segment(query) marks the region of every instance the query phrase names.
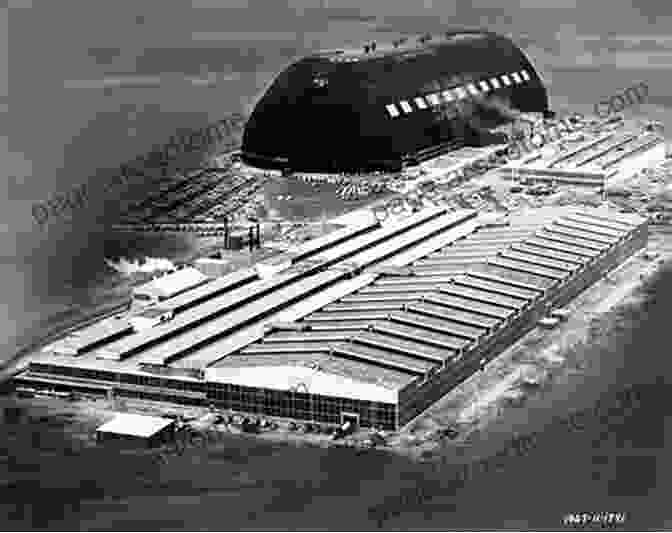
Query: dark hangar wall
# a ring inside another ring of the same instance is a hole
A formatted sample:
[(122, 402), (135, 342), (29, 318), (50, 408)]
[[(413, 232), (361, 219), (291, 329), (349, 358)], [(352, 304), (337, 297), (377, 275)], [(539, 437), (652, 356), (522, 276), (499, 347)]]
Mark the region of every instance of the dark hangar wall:
[(244, 161), (255, 166), (306, 171), (361, 171), (399, 168), (403, 160), (444, 144), (457, 146), (482, 144), (484, 130), (510, 120), (517, 110), (525, 112), (548, 112), (547, 91), (533, 66), (515, 44), (507, 38), (487, 32), (455, 32), (415, 48), (402, 48), (365, 54), (348, 52), (319, 54), (307, 57), (291, 65), (277, 77), (256, 106), (245, 128), (242, 148)]

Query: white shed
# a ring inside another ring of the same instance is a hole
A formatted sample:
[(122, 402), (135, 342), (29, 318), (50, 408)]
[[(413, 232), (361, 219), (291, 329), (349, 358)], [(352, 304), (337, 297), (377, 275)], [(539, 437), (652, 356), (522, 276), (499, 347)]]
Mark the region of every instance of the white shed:
[(210, 278), (197, 269), (192, 267), (187, 267), (159, 277), (151, 281), (133, 289), (133, 299), (141, 302), (153, 303), (167, 299), (207, 282)]
[(174, 420), (167, 418), (156, 417), (144, 415), (127, 413), (116, 413), (115, 417), (98, 428), (96, 432), (98, 442), (109, 440), (143, 441), (149, 446), (172, 440), (175, 424)]

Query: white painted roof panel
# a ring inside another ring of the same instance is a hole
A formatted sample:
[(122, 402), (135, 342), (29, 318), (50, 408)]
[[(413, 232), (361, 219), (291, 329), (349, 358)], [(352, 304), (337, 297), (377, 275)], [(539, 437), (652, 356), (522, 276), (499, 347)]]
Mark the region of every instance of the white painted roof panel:
[(172, 419), (127, 413), (117, 413), (114, 419), (100, 426), (96, 431), (102, 432), (146, 438), (150, 437), (173, 423)]
[(168, 298), (172, 296), (194, 287), (206, 281), (208, 277), (194, 267), (187, 267), (172, 273), (164, 275), (153, 280), (134, 289), (134, 294), (146, 294), (156, 298)]

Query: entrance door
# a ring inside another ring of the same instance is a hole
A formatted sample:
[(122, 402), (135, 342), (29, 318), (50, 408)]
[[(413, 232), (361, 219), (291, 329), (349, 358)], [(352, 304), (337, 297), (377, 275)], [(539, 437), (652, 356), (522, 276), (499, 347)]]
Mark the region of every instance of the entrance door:
[(357, 427), (359, 426), (360, 417), (359, 414), (347, 412), (341, 412), (341, 425), (345, 424), (346, 422), (350, 422), (352, 426)]

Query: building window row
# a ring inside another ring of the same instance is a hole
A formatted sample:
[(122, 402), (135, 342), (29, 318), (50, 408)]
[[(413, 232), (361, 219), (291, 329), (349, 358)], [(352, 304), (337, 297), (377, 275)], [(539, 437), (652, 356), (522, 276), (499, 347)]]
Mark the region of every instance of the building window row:
[[(267, 389), (257, 389), (229, 384), (191, 382), (137, 374), (119, 374), (98, 370), (37, 363), (33, 363), (30, 368), (34, 371), (132, 385), (164, 389), (155, 391), (147, 390), (122, 389), (119, 393), (125, 396), (189, 404), (195, 401), (218, 403), (223, 407), (237, 411), (308, 420), (314, 420), (326, 423), (340, 423), (341, 412), (350, 412), (359, 413), (362, 424), (394, 427), (396, 411), (395, 405), (344, 398), (321, 396), (285, 391), (279, 391)], [(180, 395), (181, 391), (203, 392), (204, 386), (207, 392), (207, 399), (199, 400)], [(173, 393), (165, 389), (173, 389)]]
[[(519, 85), (531, 80), (530, 74), (525, 70), (504, 74), (497, 77), (492, 77), (487, 80), (482, 80), (444, 91), (416, 97), (412, 98), (412, 102), (414, 103), (417, 110), (424, 110), (433, 106), (437, 106), (444, 102), (448, 103), (466, 98), (470, 95), (474, 96), (504, 87), (508, 87), (515, 84)], [(402, 114), (411, 114), (414, 110), (409, 100), (401, 100), (400, 102), (388, 104), (385, 106), (389, 116), (393, 118), (400, 116)]]

